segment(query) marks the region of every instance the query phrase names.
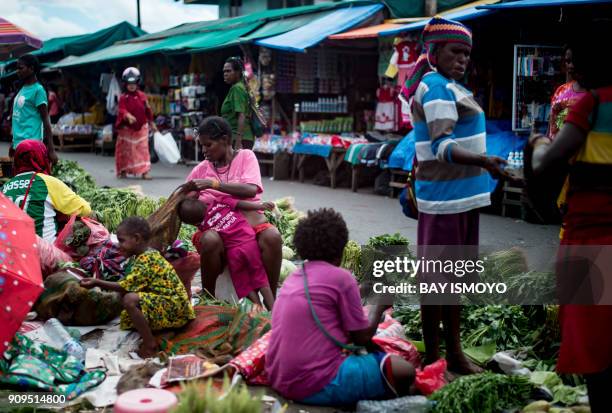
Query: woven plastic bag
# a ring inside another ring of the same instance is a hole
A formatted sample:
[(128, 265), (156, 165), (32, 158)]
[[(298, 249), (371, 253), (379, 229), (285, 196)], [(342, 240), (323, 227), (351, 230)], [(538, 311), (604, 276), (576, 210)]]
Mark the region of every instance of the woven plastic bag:
[(173, 192), (165, 203), (156, 211), (147, 218), (147, 220), (151, 228), (150, 246), (160, 251), (165, 250), (168, 246), (172, 245), (177, 238), (181, 227), (181, 222), (178, 216), (177, 208), (180, 202), (187, 197), (187, 192), (183, 190), (182, 185)]

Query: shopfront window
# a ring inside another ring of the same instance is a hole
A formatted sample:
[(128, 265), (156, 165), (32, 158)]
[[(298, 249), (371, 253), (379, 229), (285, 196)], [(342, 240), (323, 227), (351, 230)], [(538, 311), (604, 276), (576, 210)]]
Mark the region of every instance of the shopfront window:
[(268, 0), (268, 9), (274, 9), (294, 7), (305, 6), (314, 4), (314, 0)]

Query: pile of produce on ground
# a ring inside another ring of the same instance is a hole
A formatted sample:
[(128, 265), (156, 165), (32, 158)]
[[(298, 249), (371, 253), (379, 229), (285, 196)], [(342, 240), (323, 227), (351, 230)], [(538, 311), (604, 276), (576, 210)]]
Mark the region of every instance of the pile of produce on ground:
[(506, 409), (519, 408), (527, 401), (532, 391), (533, 386), (526, 377), (497, 374), (487, 372), (480, 374), (464, 376), (452, 382), (433, 394), (430, 399), (436, 402), (433, 409), (433, 413), (472, 413), (499, 412)]
[(174, 413), (190, 413), (194, 412), (229, 413), (258, 413), (262, 411), (263, 404), (259, 395), (251, 395), (248, 389), (245, 385), (239, 385), (231, 389), (226, 379), (221, 389), (216, 389), (213, 385), (212, 380), (208, 380), (205, 384), (198, 382), (188, 384), (183, 386), (182, 391), (178, 394), (179, 404), (169, 412)]
[(294, 208), (294, 200), (290, 197), (286, 197), (275, 201), (276, 208), (272, 211), (266, 211), (265, 215), (269, 222), (275, 226), (279, 231), (282, 237), (284, 245), (290, 248), (293, 248), (293, 238), (299, 219), (305, 215)]
[[(359, 282), (363, 281), (365, 277), (364, 273), (368, 268), (364, 268), (367, 262), (372, 262), (376, 256), (385, 254), (385, 249), (391, 247), (405, 247), (409, 246), (409, 240), (398, 233), (393, 234), (384, 234), (372, 237), (368, 240), (367, 244), (363, 247), (353, 240), (349, 240), (344, 249), (341, 264), (340, 266), (350, 271), (356, 277)], [(400, 251), (386, 251), (388, 253), (398, 254)]]
[[(78, 194), (89, 202), (99, 221), (111, 232), (115, 232), (122, 219), (132, 216), (148, 217), (166, 202), (166, 198), (154, 199), (137, 193), (129, 189), (105, 188), (97, 186), (94, 178), (75, 161), (60, 160), (53, 170), (53, 175), (68, 185)], [(192, 250), (191, 238), (196, 231), (195, 227), (188, 225), (182, 225), (179, 234), (179, 239)]]

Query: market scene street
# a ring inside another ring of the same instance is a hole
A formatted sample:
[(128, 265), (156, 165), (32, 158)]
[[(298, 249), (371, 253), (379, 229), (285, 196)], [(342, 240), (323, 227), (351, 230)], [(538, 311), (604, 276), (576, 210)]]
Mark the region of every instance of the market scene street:
[(361, 412), (458, 413), (609, 413), (612, 366), (612, 71), (612, 0), (107, 0), (103, 6), (94, 0), (4, 0), (0, 12), (0, 412), (301, 413)]

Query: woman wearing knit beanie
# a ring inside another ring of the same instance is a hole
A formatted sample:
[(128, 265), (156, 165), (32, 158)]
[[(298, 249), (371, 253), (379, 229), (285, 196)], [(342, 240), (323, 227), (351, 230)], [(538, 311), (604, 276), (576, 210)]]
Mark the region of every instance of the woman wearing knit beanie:
[[(479, 209), (491, 205), (487, 173), (497, 177), (507, 176), (503, 169), (505, 161), (498, 157), (486, 155), (485, 116), (472, 94), (457, 82), (465, 77), (472, 47), (472, 32), (461, 23), (434, 16), (422, 31), (423, 51), (402, 91), (403, 98), (413, 97), (412, 112), (416, 137), (417, 168), (416, 175), (416, 195), (419, 213), (418, 224), (419, 257), (456, 260), (477, 259), (479, 238)], [(427, 364), (439, 359), (440, 323), (443, 322), (448, 370), (460, 374), (470, 374), (480, 370), (467, 360), (461, 348), (460, 337), (460, 297), (430, 293), (421, 297), (421, 308)], [(469, 282), (468, 277), (458, 278), (453, 274), (425, 273), (419, 274), (420, 282)]]

